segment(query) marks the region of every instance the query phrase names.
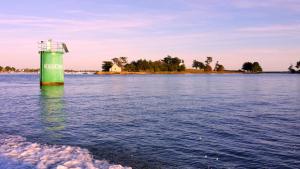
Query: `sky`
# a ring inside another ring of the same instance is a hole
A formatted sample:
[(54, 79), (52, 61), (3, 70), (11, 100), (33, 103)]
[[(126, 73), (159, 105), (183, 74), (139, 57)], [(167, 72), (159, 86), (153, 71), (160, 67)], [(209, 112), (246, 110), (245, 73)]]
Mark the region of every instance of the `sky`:
[(213, 57), (214, 62), (218, 61), (230, 70), (239, 69), (245, 61), (259, 61), (265, 71), (287, 70), (290, 65), (300, 60), (300, 0), (61, 0), (57, 1), (51, 0), (42, 0), (38, 1), (30, 0), (10, 0), (0, 2), (0, 66), (10, 65), (19, 68), (39, 68), (38, 42), (42, 40), (53, 39), (53, 41), (66, 42), (70, 52), (64, 56), (64, 65), (66, 69), (89, 70), (101, 69), (102, 61), (117, 57), (125, 56), (130, 61), (138, 59), (157, 60), (169, 55), (184, 59), (186, 66), (190, 67), (194, 59), (204, 62), (207, 56)]

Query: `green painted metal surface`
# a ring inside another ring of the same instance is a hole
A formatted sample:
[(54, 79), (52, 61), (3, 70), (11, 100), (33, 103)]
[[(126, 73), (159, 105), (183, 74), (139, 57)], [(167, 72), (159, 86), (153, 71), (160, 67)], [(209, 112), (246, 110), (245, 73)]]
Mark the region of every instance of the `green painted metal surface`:
[(42, 85), (61, 84), (65, 83), (64, 82), (64, 77), (63, 58), (63, 52), (43, 51), (41, 51), (40, 54), (40, 65), (40, 81)]

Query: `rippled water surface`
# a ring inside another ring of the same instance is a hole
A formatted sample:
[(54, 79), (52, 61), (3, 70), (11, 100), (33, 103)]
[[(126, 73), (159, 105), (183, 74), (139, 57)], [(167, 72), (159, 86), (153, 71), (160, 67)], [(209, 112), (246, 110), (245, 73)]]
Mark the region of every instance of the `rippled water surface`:
[(0, 134), (7, 134), (25, 137), (28, 141), (48, 145), (68, 145), (88, 149), (95, 159), (102, 160), (135, 168), (163, 169), (230, 168), (299, 168), (300, 164), (300, 76), (287, 74), (270, 74), (248, 75), (232, 74), (234, 75), (112, 75), (99, 76), (93, 75), (65, 75), (65, 87), (44, 87), (40, 89), (38, 75), (0, 75)]

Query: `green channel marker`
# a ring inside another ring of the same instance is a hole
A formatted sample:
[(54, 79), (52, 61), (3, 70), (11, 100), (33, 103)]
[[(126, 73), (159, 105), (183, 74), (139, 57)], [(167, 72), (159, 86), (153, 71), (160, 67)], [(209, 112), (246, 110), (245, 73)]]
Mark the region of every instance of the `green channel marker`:
[(46, 42), (42, 41), (40, 44), (40, 52), (39, 50), (40, 56), (40, 85), (64, 85), (64, 76), (63, 59), (63, 55), (69, 51), (64, 43), (53, 43), (51, 39)]

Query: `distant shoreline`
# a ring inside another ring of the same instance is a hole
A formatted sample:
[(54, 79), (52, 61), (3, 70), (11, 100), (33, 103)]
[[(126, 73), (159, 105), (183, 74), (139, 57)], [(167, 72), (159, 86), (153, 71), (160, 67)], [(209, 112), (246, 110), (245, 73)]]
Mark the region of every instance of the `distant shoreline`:
[(168, 71), (162, 72), (103, 72), (99, 71), (94, 74), (99, 75), (131, 75), (131, 74), (135, 75), (139, 75), (156, 74), (291, 74), (290, 72), (284, 71), (271, 71), (256, 73), (247, 72), (237, 71), (228, 71), (216, 72), (218, 71), (207, 72), (196, 70), (190, 69), (190, 70), (178, 72), (166, 72)]
[(99, 75), (128, 75), (132, 74), (137, 75), (154, 74), (231, 74), (242, 73), (244, 72), (236, 71), (228, 71), (216, 72), (218, 71), (207, 72), (199, 70), (193, 69), (188, 69), (184, 71), (169, 71), (151, 72), (129, 72), (125, 71), (121, 72), (105, 72), (99, 71), (94, 74)]
[[(210, 72), (206, 72), (198, 70), (192, 69), (187, 69), (186, 71), (170, 72), (166, 71), (158, 72), (125, 72), (127, 71), (121, 72), (106, 72), (98, 71), (80, 72), (70, 72), (68, 71), (64, 73), (67, 74), (86, 74), (105, 75), (140, 75), (163, 74), (171, 74), (169, 75), (176, 74), (300, 74), (300, 73), (291, 73), (287, 71), (268, 71), (257, 73), (245, 72), (234, 70), (229, 70), (220, 72), (214, 71)], [(0, 72), (0, 74), (40, 74), (37, 72), (16, 72), (10, 71), (12, 72)]]

